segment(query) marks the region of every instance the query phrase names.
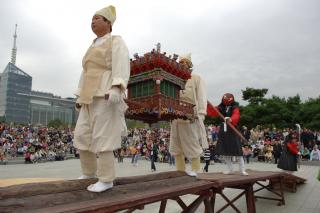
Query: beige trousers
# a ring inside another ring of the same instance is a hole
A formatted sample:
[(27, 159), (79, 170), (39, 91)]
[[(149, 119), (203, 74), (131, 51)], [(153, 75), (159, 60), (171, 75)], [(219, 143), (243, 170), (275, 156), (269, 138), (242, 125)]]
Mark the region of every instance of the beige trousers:
[[(115, 178), (115, 170), (114, 159), (114, 155), (112, 151), (103, 152), (99, 152), (97, 155), (93, 152), (80, 150), (80, 159), (82, 171), (83, 174), (87, 176), (93, 176), (96, 174), (100, 182), (112, 182)], [(98, 154), (98, 159), (97, 157)]]
[(200, 131), (197, 124), (195, 123), (196, 122), (192, 123), (191, 122), (178, 119), (177, 120), (173, 120), (171, 124), (170, 139), (170, 143), (169, 150), (171, 154), (176, 155), (182, 154), (188, 158), (198, 158), (202, 152), (202, 148), (200, 144), (200, 140), (199, 133)]
[[(177, 171), (185, 171), (186, 167), (185, 169), (185, 156), (182, 154), (180, 154), (175, 156), (176, 162), (175, 161)], [(195, 157), (197, 158), (192, 158), (191, 161), (191, 171), (198, 172), (200, 169), (200, 157)]]

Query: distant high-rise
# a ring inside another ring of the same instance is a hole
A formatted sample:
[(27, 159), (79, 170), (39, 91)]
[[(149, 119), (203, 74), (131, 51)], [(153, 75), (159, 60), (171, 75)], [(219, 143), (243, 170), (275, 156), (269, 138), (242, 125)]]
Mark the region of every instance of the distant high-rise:
[(16, 41), (17, 37), (17, 23), (15, 26), (14, 40), (11, 57), (11, 63), (10, 61), (1, 75), (0, 82), (0, 116), (4, 117), (7, 123), (8, 122), (29, 123), (30, 119), (30, 97), (21, 96), (19, 93), (30, 93), (32, 85), (32, 77), (23, 71), (15, 65), (16, 61), (17, 51)]
[(30, 93), (32, 86), (32, 77), (10, 62), (9, 62), (1, 76), (0, 91), (0, 115), (5, 117), (6, 122), (29, 123), (30, 121), (30, 97), (22, 96), (18, 93)]

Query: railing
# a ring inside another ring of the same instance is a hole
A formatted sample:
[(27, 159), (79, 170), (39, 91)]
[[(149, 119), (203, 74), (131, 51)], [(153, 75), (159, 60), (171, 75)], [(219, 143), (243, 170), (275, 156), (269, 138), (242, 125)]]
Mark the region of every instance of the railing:
[(193, 105), (189, 103), (179, 101), (170, 97), (162, 95), (154, 95), (152, 96), (144, 97), (131, 99), (127, 101), (129, 108), (126, 114), (128, 118), (140, 120), (146, 120), (156, 122), (160, 120), (170, 120), (181, 117), (182, 118), (188, 118), (193, 116)]

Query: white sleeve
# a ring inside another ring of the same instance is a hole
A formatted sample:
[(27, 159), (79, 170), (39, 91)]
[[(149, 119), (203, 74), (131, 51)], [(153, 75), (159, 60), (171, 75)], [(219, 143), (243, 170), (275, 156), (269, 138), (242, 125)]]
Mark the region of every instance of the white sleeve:
[(206, 115), (207, 113), (207, 95), (206, 90), (205, 83), (201, 77), (200, 76), (197, 78), (196, 87), (196, 96), (198, 100), (198, 114), (201, 114)]
[(83, 83), (83, 71), (82, 71), (78, 85), (78, 88), (77, 89), (73, 94), (78, 97), (80, 96), (80, 91), (82, 87)]
[(112, 53), (112, 86), (116, 85), (120, 85), (123, 93), (126, 90), (130, 75), (130, 67), (129, 52), (127, 47), (123, 39), (119, 36), (114, 36), (113, 40)]

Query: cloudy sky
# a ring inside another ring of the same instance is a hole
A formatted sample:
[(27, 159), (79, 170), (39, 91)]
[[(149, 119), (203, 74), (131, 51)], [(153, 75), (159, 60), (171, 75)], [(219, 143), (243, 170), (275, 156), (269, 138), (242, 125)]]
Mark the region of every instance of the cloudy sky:
[(33, 90), (50, 92), (63, 97), (72, 97), (80, 76), (82, 57), (91, 42), (95, 37), (90, 28), (91, 19), (94, 12), (110, 4), (115, 5), (117, 10), (117, 19), (113, 28), (113, 34), (121, 35), (126, 42), (132, 57), (134, 53), (142, 54), (154, 48), (156, 43), (160, 42), (163, 50), (170, 54), (176, 53), (181, 54), (191, 52), (195, 71), (205, 79), (209, 98), (213, 103), (218, 103), (224, 93), (229, 92), (234, 93), (237, 100), (241, 102), (241, 91), (248, 87), (270, 89), (267, 96), (276, 95), (282, 97), (289, 97), (298, 94), (304, 99), (319, 97), (320, 93), (320, 0), (312, 0), (193, 0), (163, 0), (159, 1), (143, 0), (134, 1), (130, 0), (105, 1), (99, 0), (1, 0), (0, 15), (0, 72), (2, 72), (9, 61), (13, 44), (14, 25), (18, 23), (18, 32), (17, 45), (18, 51), (16, 65), (33, 77)]

